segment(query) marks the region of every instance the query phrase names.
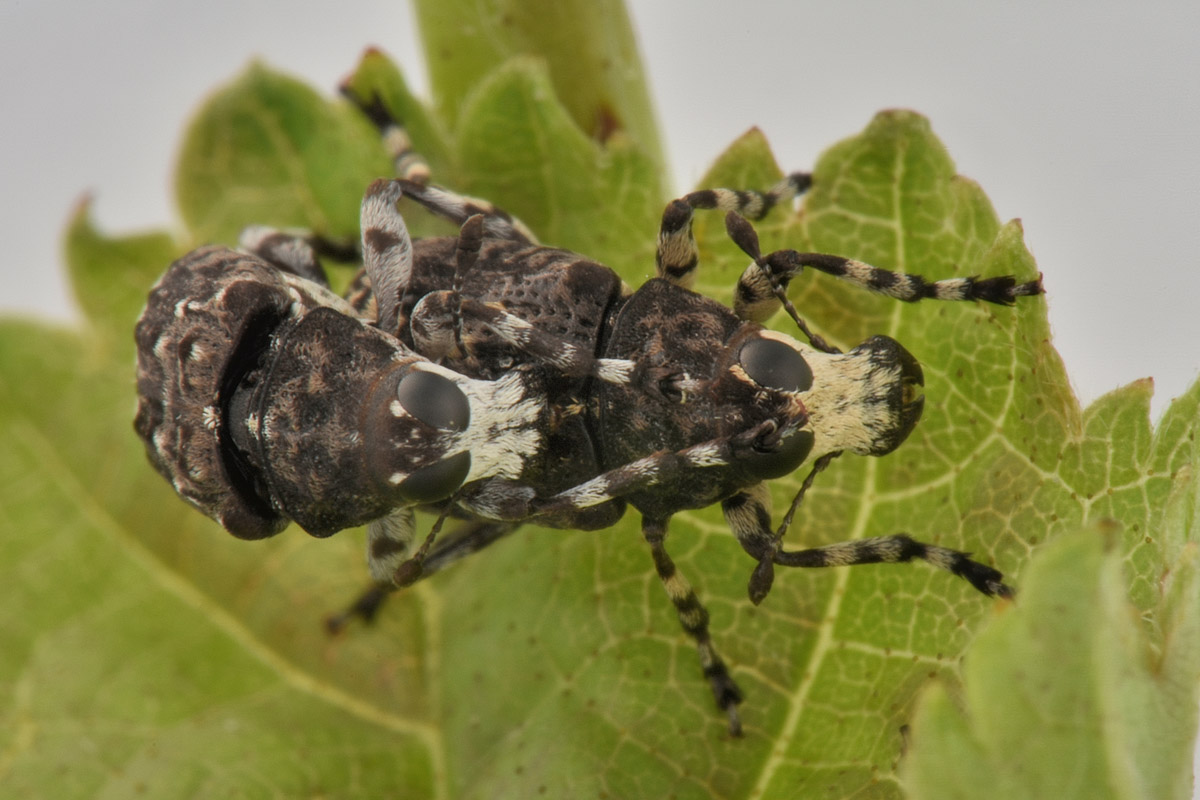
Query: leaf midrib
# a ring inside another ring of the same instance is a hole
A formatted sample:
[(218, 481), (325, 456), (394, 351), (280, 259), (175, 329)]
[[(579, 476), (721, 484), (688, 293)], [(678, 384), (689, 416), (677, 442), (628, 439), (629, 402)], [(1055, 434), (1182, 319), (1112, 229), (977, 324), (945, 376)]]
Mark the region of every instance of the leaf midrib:
[[(777, 740), (777, 746), (772, 748), (750, 793), (752, 797), (765, 796), (778, 771), (786, 760), (784, 754), (790, 752), (809, 696), (821, 673), (827, 655), (834, 650), (834, 630), (840, 614), (850, 575), (849, 568), (835, 569), (835, 576), (821, 620), (817, 627), (817, 637), (808, 666), (795, 690), (788, 698), (788, 710)], [(860, 500), (854, 504), (857, 512), (845, 540), (850, 541), (864, 538), (870, 518), (880, 500), (875, 493), (878, 475), (878, 460), (867, 458), (858, 495)], [(905, 224), (901, 191), (906, 165), (902, 155), (896, 158), (891, 183), (894, 215), (889, 222), (896, 232), (894, 239), (896, 251), (892, 260), (897, 269), (907, 271), (904, 236)], [(902, 321), (902, 305), (895, 302), (889, 313), (888, 331), (893, 335), (900, 329)]]

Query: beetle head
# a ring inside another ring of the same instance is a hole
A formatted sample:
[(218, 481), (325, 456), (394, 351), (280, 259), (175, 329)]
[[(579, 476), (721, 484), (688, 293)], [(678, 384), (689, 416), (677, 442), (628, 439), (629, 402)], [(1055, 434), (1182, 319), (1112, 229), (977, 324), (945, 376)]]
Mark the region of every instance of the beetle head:
[(813, 440), (810, 452), (816, 456), (843, 450), (863, 455), (884, 455), (893, 451), (908, 437), (922, 414), (925, 399), (920, 393), (925, 379), (917, 360), (895, 340), (885, 336), (874, 336), (847, 353), (832, 354), (819, 351), (784, 334), (764, 330), (760, 337), (744, 345), (739, 355), (740, 364), (750, 377), (770, 388), (792, 388), (805, 407)]

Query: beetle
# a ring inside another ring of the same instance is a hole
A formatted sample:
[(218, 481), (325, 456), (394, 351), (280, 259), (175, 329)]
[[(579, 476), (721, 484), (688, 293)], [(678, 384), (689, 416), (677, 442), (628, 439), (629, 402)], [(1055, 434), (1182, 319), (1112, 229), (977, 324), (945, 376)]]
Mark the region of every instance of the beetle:
[[(667, 204), (657, 237), (657, 276), (631, 291), (612, 270), (583, 256), (539, 244), (525, 225), (494, 205), (436, 186), (400, 127), (376, 99), (357, 100), (388, 142), (401, 176), (372, 183), (361, 204), (361, 272), (344, 298), (330, 291), (319, 258), (322, 242), (267, 228), (248, 228), (238, 249), (203, 247), (174, 262), (151, 291), (136, 329), (139, 398), (135, 426), (152, 463), (184, 499), (242, 539), (271, 537), (293, 521), (315, 537), (366, 524), (369, 571), (375, 584), (336, 624), (373, 614), (389, 591), (421, 579), (509, 534), (523, 523), (586, 531), (609, 527), (634, 507), (656, 569), (733, 735), (741, 734), (741, 692), (710, 638), (707, 612), (666, 551), (667, 522), (676, 512), (719, 504), (736, 539), (756, 563), (747, 586), (756, 605), (769, 594), (776, 567), (824, 567), (921, 559), (960, 576), (986, 595), (1010, 596), (1000, 572), (959, 552), (896, 534), (792, 551), (782, 544), (792, 514), (816, 475), (842, 452), (881, 457), (897, 449), (923, 414), (923, 375), (918, 361), (895, 339), (875, 335), (844, 354), (811, 332), (785, 295), (788, 283), (807, 268), (908, 303), (928, 299), (1008, 304), (1041, 292), (1040, 279), (1021, 283), (1011, 276), (928, 280), (833, 255), (782, 250), (763, 254), (751, 223), (810, 187), (811, 176), (795, 172), (767, 191), (716, 189), (694, 192)], [(731, 309), (690, 289), (699, 261), (691, 220), (703, 209), (724, 211), (727, 233), (749, 258)], [(396, 204), (404, 196), (460, 227), (457, 236), (411, 240)], [(807, 464), (811, 468), (780, 528), (773, 528), (766, 484)], [(761, 324), (783, 304), (808, 341), (768, 329)], [(438, 512), (438, 522), (417, 548), (414, 508)], [(467, 520), (457, 534), (437, 539), (449, 515)]]

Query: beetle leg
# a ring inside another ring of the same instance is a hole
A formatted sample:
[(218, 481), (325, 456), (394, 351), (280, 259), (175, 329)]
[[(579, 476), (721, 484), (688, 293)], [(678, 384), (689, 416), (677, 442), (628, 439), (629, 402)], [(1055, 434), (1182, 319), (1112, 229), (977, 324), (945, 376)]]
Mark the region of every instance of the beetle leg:
[(763, 323), (783, 303), (794, 318), (795, 313), (784, 293), (789, 282), (807, 267), (835, 277), (861, 288), (905, 302), (914, 302), (924, 299), (951, 301), (982, 301), (1000, 305), (1012, 305), (1018, 297), (1042, 294), (1041, 278), (1021, 283), (1012, 276), (979, 277), (975, 276), (930, 280), (916, 274), (907, 274), (878, 268), (857, 260), (828, 254), (799, 252), (785, 249), (762, 255), (759, 250), (757, 233), (746, 219), (731, 211), (726, 218), (726, 226), (731, 239), (754, 260), (739, 279), (735, 296), (735, 312), (742, 319)]
[(436, 215), (460, 225), (470, 216), (481, 213), (484, 217), (487, 234), (491, 236), (536, 244), (536, 239), (525, 224), (487, 201), (458, 194), (430, 184), (431, 173), (427, 162), (414, 150), (412, 142), (403, 126), (383, 104), (379, 97), (363, 98), (348, 89), (342, 93), (363, 112), (376, 126), (395, 165), (395, 172), (404, 193)]
[(828, 455), (816, 461), (779, 530), (772, 532), (769, 496), (762, 485), (737, 493), (721, 503), (728, 524), (746, 552), (759, 562), (750, 579), (748, 590), (751, 601), (758, 605), (768, 594), (774, 577), (774, 565), (809, 568), (844, 566), (875, 563), (899, 563), (918, 558), (965, 579), (981, 592), (989, 596), (1012, 597), (1012, 589), (1003, 583), (1003, 575), (993, 568), (970, 559), (968, 553), (915, 541), (906, 534), (867, 538), (796, 551), (785, 551), (782, 546), (782, 536), (793, 514), (815, 475), (825, 468), (832, 456)]
[[(541, 330), (522, 318), (505, 311), (497, 304), (483, 302), (473, 298), (465, 298), (450, 289), (426, 294), (412, 311), (410, 329), (416, 350), (429, 359), (450, 358), (456, 360), (473, 355), (480, 346), (497, 338), (519, 351), (567, 376), (578, 377), (590, 376), (609, 383), (627, 385), (641, 377), (636, 362), (625, 359), (598, 358), (590, 351), (565, 338)], [(658, 386), (649, 386), (652, 392)]]
[(239, 237), (239, 248), (258, 256), (280, 270), (314, 282), (328, 288), (329, 284), (324, 270), (319, 261), (311, 236), (299, 231), (286, 231), (267, 226), (255, 225), (243, 229)]
[(482, 517), (497, 520), (543, 522), (555, 527), (571, 527), (571, 519), (576, 512), (616, 500), (654, 486), (684, 479), (693, 470), (726, 467), (752, 459), (768, 440), (775, 439), (780, 426), (775, 420), (768, 420), (733, 436), (714, 439), (674, 451), (660, 451), (617, 467), (549, 497), (538, 497), (534, 488), (512, 480), (495, 478), (479, 482), (459, 496), (459, 505)]
[(377, 326), (383, 331), (394, 334), (399, 329), (401, 301), (411, 282), (413, 263), (413, 246), (404, 221), (395, 205), (402, 195), (402, 187), (397, 181), (376, 180), (369, 188), (360, 207), (364, 269), (371, 283), (377, 306)]
[(372, 579), (379, 583), (389, 583), (398, 567), (408, 558), (415, 534), (415, 521), (413, 511), (410, 507), (400, 507), (386, 516), (369, 522), (367, 526), (367, 560)]
[(400, 180), (398, 184), (402, 187), (404, 195), (421, 205), (434, 215), (448, 220), (461, 226), (468, 218), (477, 214), (482, 216), (485, 235), (489, 237), (510, 240), (537, 245), (537, 239), (525, 224), (502, 209), (485, 200), (456, 193), (442, 187)]
[(692, 230), (693, 211), (699, 209), (717, 209), (728, 212), (733, 211), (751, 219), (760, 219), (773, 207), (807, 190), (811, 183), (811, 176), (806, 173), (795, 173), (786, 177), (766, 192), (733, 190), (720, 188), (696, 191), (669, 203), (663, 213), (658, 240), (656, 258), (658, 276), (678, 285), (688, 287), (693, 283), (698, 260), (698, 249)]
[(703, 673), (710, 683), (717, 706), (728, 715), (730, 735), (741, 736), (741, 723), (737, 708), (743, 699), (743, 695), (711, 641), (709, 629), (709, 614), (686, 579), (681, 575), (665, 548), (667, 529), (665, 520), (654, 520), (644, 517), (642, 521), (642, 534), (650, 548), (658, 576), (675, 609), (684, 632), (696, 642)]
[(1014, 594), (1012, 588), (1003, 583), (1003, 575), (992, 567), (972, 560), (967, 553), (914, 540), (905, 533), (837, 543), (820, 547), (796, 551), (780, 551), (774, 555), (774, 563), (784, 566), (812, 568), (880, 563), (902, 563), (917, 558), (966, 580), (984, 595), (1011, 598)]
[(379, 96), (374, 94), (369, 98), (362, 98), (348, 87), (343, 85), (342, 94), (371, 120), (378, 130), (385, 146), (393, 161), (396, 176), (402, 179), (424, 184), (430, 180), (431, 172), (428, 163), (415, 149), (406, 129), (387, 109)]
[[(520, 524), (480, 520), (464, 523), (448, 538), (437, 542), (423, 559), (420, 579), (424, 579), (460, 560), (480, 551), (517, 530)], [(337, 633), (354, 619), (360, 619), (368, 623), (372, 621), (379, 609), (398, 588), (391, 577), (404, 558), (392, 558), (388, 564), (392, 569), (384, 578), (373, 583), (344, 611), (326, 619), (326, 626), (330, 633)], [(368, 524), (368, 543), (379, 541), (370, 535), (375, 522)], [(412, 528), (407, 531), (409, 545), (412, 539)], [(408, 547), (404, 547), (400, 552), (407, 557)], [(375, 554), (369, 549), (369, 559)], [(393, 532), (397, 528), (390, 522)], [(372, 575), (378, 571), (373, 568)]]

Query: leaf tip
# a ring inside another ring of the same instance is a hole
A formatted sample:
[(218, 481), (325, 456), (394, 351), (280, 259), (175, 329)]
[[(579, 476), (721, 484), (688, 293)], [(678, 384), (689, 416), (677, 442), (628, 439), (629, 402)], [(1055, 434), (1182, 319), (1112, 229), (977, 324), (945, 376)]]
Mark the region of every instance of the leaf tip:
[(72, 204), (62, 236), (63, 246), (68, 249), (68, 260), (70, 256), (70, 247), (78, 241), (80, 237), (95, 233), (95, 227), (92, 222), (92, 209), (95, 199), (94, 194), (89, 190), (81, 193)]
[(78, 196), (72, 205), (69, 218), (73, 221), (86, 216), (90, 213), (90, 209), (96, 199), (93, 190), (83, 190)]
[(353, 69), (338, 83), (339, 90), (345, 91), (347, 87), (353, 87), (363, 73), (372, 73), (391, 66), (391, 61), (382, 48), (378, 46), (372, 45), (364, 49)]
[(927, 133), (931, 133), (931, 124), (929, 118), (917, 111), (905, 108), (891, 108), (878, 111), (874, 116), (868, 126), (868, 130), (893, 129), (915, 129)]

